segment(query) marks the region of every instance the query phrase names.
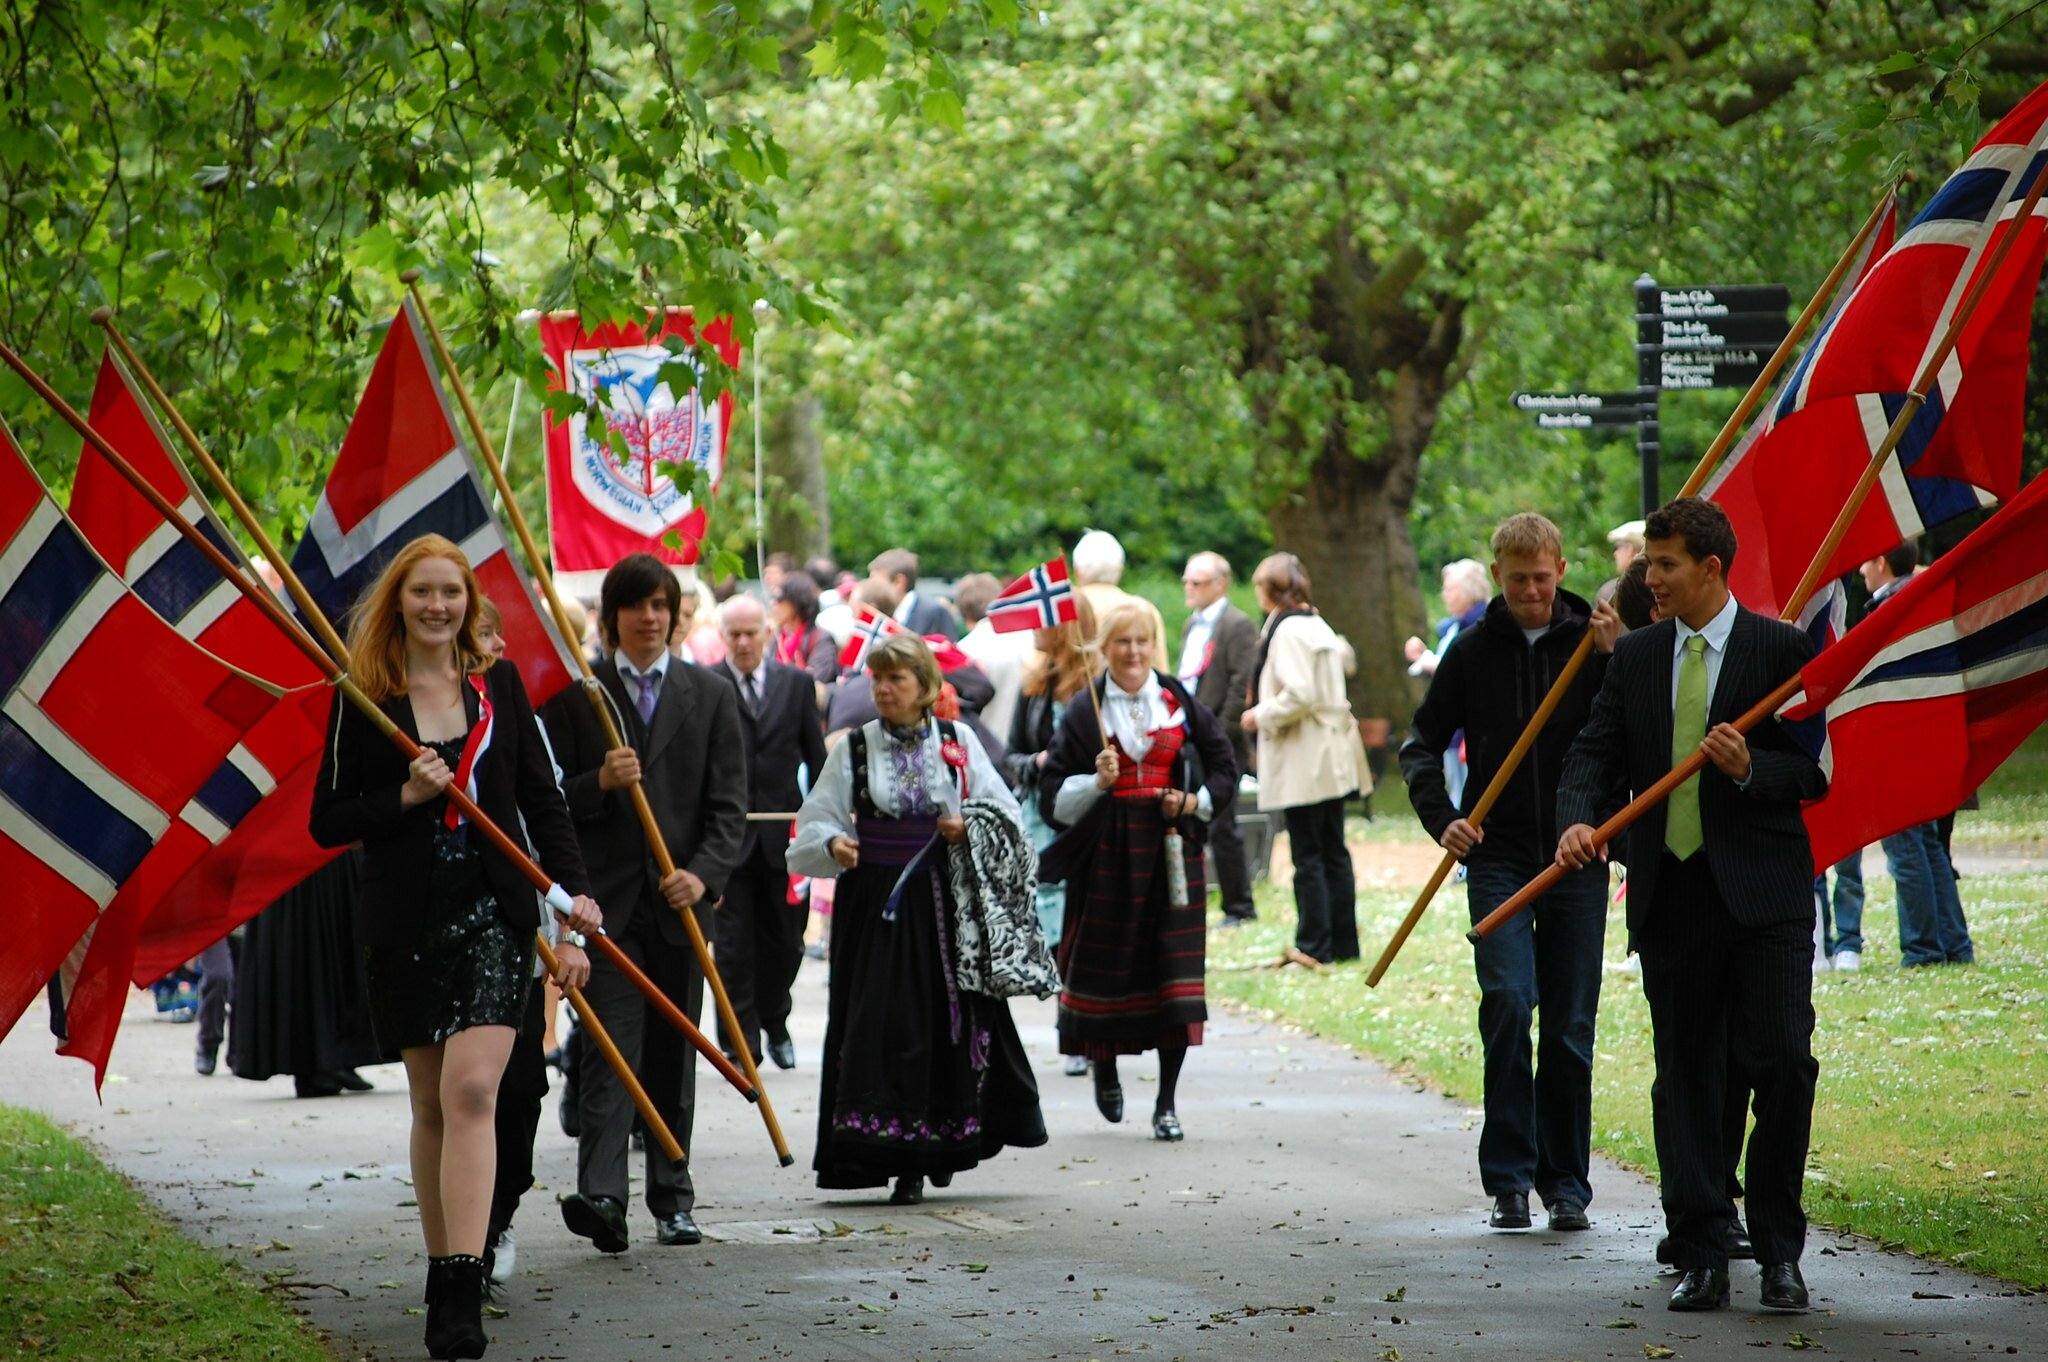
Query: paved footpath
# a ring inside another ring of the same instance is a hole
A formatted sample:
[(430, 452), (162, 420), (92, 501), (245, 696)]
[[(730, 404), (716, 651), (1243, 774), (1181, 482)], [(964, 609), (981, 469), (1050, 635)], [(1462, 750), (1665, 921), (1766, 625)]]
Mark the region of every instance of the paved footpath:
[[(1663, 1309), (1670, 1282), (1651, 1261), (1660, 1222), (1653, 1187), (1607, 1164), (1597, 1167), (1593, 1230), (1575, 1235), (1489, 1233), (1473, 1163), (1476, 1113), (1413, 1087), (1348, 1051), (1232, 1011), (1217, 1017), (1186, 1069), (1181, 1104), (1186, 1143), (1155, 1144), (1142, 1118), (1111, 1128), (1094, 1111), (1087, 1081), (1060, 1074), (1049, 1003), (1020, 1002), (1016, 1013), (1039, 1074), (1053, 1141), (1041, 1150), (1007, 1153), (917, 1208), (821, 1197), (809, 1177), (824, 993), (823, 967), (807, 963), (799, 987), (799, 1070), (767, 1077), (799, 1165), (778, 1170), (757, 1113), (704, 1077), (695, 1146), (700, 1220), (714, 1240), (689, 1250), (656, 1247), (645, 1208), (635, 1207), (630, 1251), (604, 1258), (563, 1229), (551, 1201), (573, 1185), (573, 1150), (548, 1109), (538, 1152), (543, 1187), (528, 1195), (518, 1222), (518, 1269), (489, 1356), (591, 1362), (733, 1359), (1311, 1359), (1315, 1361), (1756, 1357), (1745, 1348), (1817, 1348), (1833, 1359), (2048, 1357), (2048, 1298), (1816, 1230), (1804, 1264), (1818, 1307), (1804, 1317), (1757, 1315), (1754, 1270), (1739, 1264), (1732, 1311), (1687, 1317)], [(53, 1115), (93, 1143), (189, 1233), (270, 1278), (348, 1358), (419, 1358), (424, 1263), (405, 1175), (406, 1098), (396, 1066), (370, 1070), (377, 1092), (300, 1102), (282, 1077), (262, 1085), (191, 1071), (192, 1028), (158, 1021), (138, 994), (101, 1107), (80, 1064), (51, 1056), (41, 1010), (29, 1013), (0, 1048), (0, 1094)], [(1124, 1072), (1133, 1119), (1150, 1111), (1151, 1059)]]

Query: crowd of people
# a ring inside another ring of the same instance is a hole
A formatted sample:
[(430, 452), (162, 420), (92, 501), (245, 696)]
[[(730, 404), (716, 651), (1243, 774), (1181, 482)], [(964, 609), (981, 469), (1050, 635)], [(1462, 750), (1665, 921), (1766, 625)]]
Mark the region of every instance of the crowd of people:
[[(420, 751), (409, 761), (338, 695), (311, 816), (315, 840), (346, 851), (251, 924), (241, 945), (228, 1064), (246, 1078), (293, 1072), (302, 1097), (364, 1086), (357, 1066), (402, 1058), (412, 1099), (411, 1157), (428, 1263), (426, 1345), (434, 1357), (481, 1357), (488, 1284), (509, 1276), (550, 1064), (565, 1072), (561, 1124), (578, 1142), (577, 1189), (559, 1200), (565, 1225), (605, 1254), (629, 1248), (632, 1148), (645, 1148), (641, 1197), (663, 1246), (700, 1242), (689, 1164), (663, 1155), (655, 1125), (689, 1143), (698, 1055), (667, 1015), (702, 1016), (707, 937), (734, 1014), (716, 1029), (724, 1056), (796, 1068), (791, 999), (814, 906), (829, 927), (828, 1008), (812, 1173), (825, 1190), (877, 1188), (910, 1205), (1005, 1149), (1042, 1146), (1048, 1135), (1008, 998), (1057, 995), (1058, 1048), (1107, 1123), (1124, 1119), (1123, 1059), (1157, 1052), (1152, 1137), (1185, 1139), (1177, 1082), (1204, 1029), (1210, 867), (1223, 929), (1256, 918), (1238, 806), (1244, 796), (1288, 830), (1298, 955), (1318, 965), (1360, 955), (1345, 805), (1373, 788), (1346, 688), (1353, 649), (1316, 609), (1309, 571), (1292, 553), (1272, 553), (1250, 575), (1260, 621), (1230, 602), (1233, 567), (1217, 552), (1194, 553), (1180, 577), (1188, 616), (1172, 649), (1158, 608), (1122, 590), (1123, 548), (1098, 530), (1075, 546), (1076, 624), (1005, 634), (987, 616), (1002, 584), (987, 573), (959, 579), (950, 604), (920, 587), (917, 555), (891, 548), (858, 580), (827, 561), (769, 560), (761, 595), (693, 590), (651, 555), (629, 555), (606, 573), (584, 642), (607, 716), (576, 686), (533, 710), (462, 550), (428, 535), (394, 557), (352, 617), (356, 682)], [(1628, 929), (1655, 1027), (1654, 1122), (1669, 1230), (1658, 1256), (1682, 1272), (1672, 1309), (1725, 1306), (1730, 1257), (1756, 1257), (1765, 1308), (1804, 1309), (1800, 1191), (1814, 1092), (1812, 970), (1860, 964), (1860, 871), (1854, 860), (1816, 877), (1797, 810), (1825, 786), (1819, 766), (1775, 721), (1742, 734), (1727, 722), (1811, 656), (1807, 635), (1741, 608), (1726, 587), (1735, 536), (1711, 503), (1687, 498), (1614, 532), (1617, 577), (1590, 600), (1562, 587), (1567, 565), (1557, 526), (1528, 512), (1496, 527), (1489, 565), (1462, 559), (1443, 570), (1444, 625), (1407, 649), (1428, 687), (1399, 755), (1417, 819), (1463, 865), (1475, 924), (1553, 863), (1562, 878), (1474, 949), (1486, 1096), (1477, 1160), (1495, 1229), (1529, 1228), (1533, 1192), (1556, 1232), (1589, 1228), (1592, 1069), (1611, 856), (1628, 864)], [(1938, 825), (1887, 837), (1906, 965), (1966, 962), (1974, 955)], [(1694, 749), (1708, 764), (1611, 847), (1595, 847), (1592, 829)], [(1590, 634), (1590, 654), (1482, 822), (1473, 809)], [(901, 623), (848, 668), (840, 660), (861, 606)], [(597, 1025), (554, 1041), (559, 989), (579, 989)], [(1865, 566), (1876, 601), (1913, 570), (1909, 547)], [(515, 841), (495, 844), (448, 801), (453, 784)], [(223, 1036), (216, 1017), (194, 1062), (210, 1074)]]

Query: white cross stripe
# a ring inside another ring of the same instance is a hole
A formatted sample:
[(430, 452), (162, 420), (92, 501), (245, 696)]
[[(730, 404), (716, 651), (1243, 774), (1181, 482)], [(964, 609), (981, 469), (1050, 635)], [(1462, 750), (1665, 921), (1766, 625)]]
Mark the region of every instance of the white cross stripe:
[(128, 595), (127, 588), (111, 573), (102, 572), (65, 617), (48, 635), (32, 663), (24, 671), (14, 694), (38, 704), (59, 673), (72, 661), (84, 641), (121, 599)]
[(0, 706), (33, 742), (104, 802), (142, 829), (153, 843), (160, 839), (170, 826), (170, 818), (152, 802), (105, 767), (18, 689)]
[(11, 542), (0, 551), (0, 582), (18, 582), (29, 564), (52, 532), (64, 518), (52, 498), (42, 496)]
[(218, 846), (233, 830), (203, 806), (195, 798), (187, 803), (180, 813), (178, 818), (206, 837), (211, 844)]
[(367, 514), (360, 522), (344, 533), (323, 491), (307, 530), (319, 546), (331, 574), (338, 579), (378, 549), (412, 517), (471, 475), (466, 457), (459, 443)]
[(239, 743), (228, 754), (227, 759), (262, 795), (267, 796), (277, 788), (277, 782), (270, 770), (243, 745)]
[(0, 794), (0, 835), (23, 847), (40, 862), (55, 871), (104, 911), (120, 886), (90, 862), (81, 857), (6, 796)]

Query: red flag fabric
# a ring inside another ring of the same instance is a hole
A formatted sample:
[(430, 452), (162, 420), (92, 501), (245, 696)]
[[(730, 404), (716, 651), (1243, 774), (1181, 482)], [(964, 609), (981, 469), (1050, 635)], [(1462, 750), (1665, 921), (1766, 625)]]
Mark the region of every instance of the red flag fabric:
[(909, 632), (889, 615), (881, 614), (868, 605), (862, 605), (857, 608), (855, 628), (842, 651), (840, 662), (843, 671), (859, 671), (865, 664), (867, 654), (872, 646), (888, 635)]
[[(229, 664), (293, 693), (249, 734), (235, 755), (239, 781), (228, 780), (182, 813), (179, 839), (200, 854), (155, 903), (119, 903), (117, 909), (142, 917), (130, 961), (96, 945), (84, 957), (77, 997), (99, 986), (92, 977), (102, 970), (113, 971), (106, 988), (118, 991), (120, 977), (145, 985), (219, 939), (338, 853), (312, 843), (304, 817), (284, 822), (267, 807), (274, 802), (307, 811), (329, 699), (320, 670), (161, 516), (88, 442), (82, 447), (69, 513), (93, 547), (169, 625)], [(90, 410), (91, 422), (133, 468), (246, 571), (244, 556), (192, 482), (132, 377), (111, 349), (104, 356)], [(95, 1049), (100, 1041), (83, 1017), (72, 1029), (72, 1045)]]
[[(1826, 710), (1825, 742), (1817, 754), (1831, 781), (1828, 794), (1804, 810), (1816, 864), (1826, 865), (1895, 831), (1951, 813), (2048, 717), (2048, 566), (2041, 547), (2048, 542), (2048, 476), (2044, 474), (1948, 554), (1910, 579), (1843, 639), (1802, 670), (1802, 689), (1781, 712), (1786, 720), (1809, 720)], [(1910, 754), (1911, 778), (1901, 778), (1903, 754)]]
[[(209, 845), (196, 828), (222, 787), (240, 778), (235, 754), (278, 704), (277, 690), (229, 666), (179, 634), (122, 582), (51, 499), (4, 429), (0, 427), (0, 638), (0, 834), (0, 876), (26, 908), (0, 961), (0, 1029), (10, 1027), (89, 930), (93, 949), (126, 959), (140, 918), (129, 906), (151, 903)], [(125, 968), (107, 968), (73, 982), (66, 1010), (109, 1044), (127, 991)], [(104, 1077), (105, 1048), (87, 1054)]]
[[(1770, 412), (1768, 426), (1744, 462), (1768, 537), (1768, 552), (1749, 564), (1739, 556), (1730, 583), (1752, 608), (1766, 608), (1788, 600), (1855, 485), (2002, 237), (2015, 228), (2018, 207), (2048, 160), (2048, 85), (2043, 85), (1993, 128), (1859, 284), (1806, 352)], [(1958, 345), (1938, 370), (1921, 408), (1821, 578), (1836, 576), (1943, 521), (2010, 496), (2020, 483), (2020, 429), (2032, 307), (2048, 242), (2043, 230), (2046, 202), (2016, 228), (2022, 233), (1959, 334)]]
[[(606, 569), (625, 555), (644, 551), (674, 565), (696, 563), (707, 515), (656, 466), (661, 462), (702, 465), (714, 489), (722, 479), (734, 406), (729, 390), (707, 407), (695, 386), (679, 395), (661, 377), (661, 368), (678, 360), (661, 342), (672, 337), (694, 345), (697, 327), (690, 309), (667, 309), (659, 326), (624, 326), (607, 323), (587, 333), (576, 316), (543, 316), (538, 324), (543, 347), (555, 371), (550, 388), (600, 403), (605, 431), (591, 431), (586, 414), (547, 422), (547, 449), (550, 549), (555, 575), (565, 587), (587, 597), (596, 594)], [(703, 337), (727, 366), (737, 369), (741, 353), (728, 318), (719, 318), (705, 327)], [(678, 530), (685, 546), (679, 553), (661, 541), (670, 529)], [(607, 437), (614, 432), (623, 437), (629, 453), (623, 462)]]
[(1029, 571), (1007, 585), (990, 603), (986, 615), (995, 632), (1016, 632), (1051, 627), (1078, 620), (1078, 615), (1066, 563), (1063, 555)]
[(420, 322), (408, 301), (390, 328), (329, 479), (291, 563), (324, 613), (344, 630), (348, 611), (398, 549), (423, 533), (439, 533), (463, 547), (487, 596), (499, 607), (509, 652), (536, 707), (568, 684), (575, 674), (564, 646), (514, 560), (448, 404)]

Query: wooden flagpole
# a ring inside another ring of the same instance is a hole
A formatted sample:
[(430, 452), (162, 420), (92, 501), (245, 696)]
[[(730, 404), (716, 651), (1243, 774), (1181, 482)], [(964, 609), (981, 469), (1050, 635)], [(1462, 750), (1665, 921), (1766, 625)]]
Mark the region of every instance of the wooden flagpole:
[[(1982, 266), (1934, 350), (1930, 353), (1905, 400), (1781, 614), (1781, 619), (1795, 620), (1817, 590), (1826, 569), (1904, 435), (1923, 406), (1929, 390), (1960, 339), (1961, 334), (2048, 187), (2048, 171), (2036, 177), (2008, 230)], [(1706, 764), (1705, 752), (1696, 751), (1594, 832), (1595, 850), (1600, 849)], [(1495, 930), (1561, 877), (1564, 869), (1554, 863), (1466, 934), (1474, 943)], [(1796, 674), (1732, 723), (1737, 732), (1746, 733), (1798, 692), (1801, 677)], [(1994, 216), (1984, 229), (1988, 234), (2003, 217)]]
[[(1677, 494), (1677, 498), (1695, 495), (1711, 475), (1759, 405), (1782, 370), (1880, 224), (1893, 193), (1887, 190), (1801, 313)], [(1520, 737), (1480, 797), (1467, 821), (1479, 828), (1590, 655), (1594, 638), (1590, 626)], [(1426, 908), (1460, 858), (1448, 850), (1367, 977), (1367, 986), (1376, 987), (1420, 920)]]
[[(247, 579), (221, 549), (196, 528), (9, 346), (0, 342), (0, 359), (13, 369), (150, 503), (157, 513), (201, 552), (209, 564), (253, 603), (370, 721), (410, 759), (416, 759), (422, 750), (360, 690), (346, 672), (264, 589)], [(449, 800), (543, 894), (558, 913), (565, 913), (569, 896), (452, 782), (445, 792)], [(674, 1162), (683, 1161), (683, 1151), (607, 1035), (599, 1045), (617, 1070), (661, 1148)], [(537, 934), (536, 939), (553, 969), (557, 961)], [(578, 993), (575, 1004), (581, 1014), (588, 1010)], [(594, 939), (617, 950), (606, 936)]]
[[(602, 689), (581, 649), (574, 645), (575, 634), (554, 583), (549, 563), (540, 553), (475, 406), (419, 288), (420, 270), (412, 269), (401, 274), (464, 413), (481, 458), (496, 487), (509, 520), (560, 629), (580, 670), (584, 694), (593, 706), (611, 749), (628, 746), (604, 700)], [(745, 1037), (693, 909), (679, 912), (701, 972), (712, 994), (718, 1014), (729, 1035), (745, 1040), (738, 1048), (740, 1066), (755, 1095), (764, 1122), (782, 1167), (795, 1163), (752, 1056), (753, 1040)], [(646, 839), (663, 879), (677, 870), (641, 783), (636, 782), (628, 789)]]

